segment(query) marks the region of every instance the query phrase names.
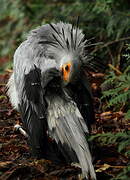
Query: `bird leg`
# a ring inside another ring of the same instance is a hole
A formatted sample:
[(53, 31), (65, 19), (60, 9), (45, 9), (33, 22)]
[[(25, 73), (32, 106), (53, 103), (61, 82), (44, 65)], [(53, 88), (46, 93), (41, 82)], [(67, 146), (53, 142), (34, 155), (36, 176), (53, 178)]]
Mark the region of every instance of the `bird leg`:
[(28, 138), (28, 135), (24, 129), (18, 124), (17, 123), (14, 127), (14, 131), (19, 132), (27, 138)]

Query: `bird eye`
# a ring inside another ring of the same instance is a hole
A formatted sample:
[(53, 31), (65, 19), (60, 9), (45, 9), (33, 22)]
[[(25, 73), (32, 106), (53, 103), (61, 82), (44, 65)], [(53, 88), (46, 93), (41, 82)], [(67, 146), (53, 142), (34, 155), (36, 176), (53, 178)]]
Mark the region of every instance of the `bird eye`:
[(69, 71), (69, 67), (68, 64), (65, 68), (66, 71)]

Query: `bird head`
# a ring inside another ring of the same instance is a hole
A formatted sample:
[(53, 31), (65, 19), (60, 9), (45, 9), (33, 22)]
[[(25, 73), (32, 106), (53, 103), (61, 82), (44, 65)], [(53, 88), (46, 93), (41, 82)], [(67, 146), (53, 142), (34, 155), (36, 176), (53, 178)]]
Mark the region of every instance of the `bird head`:
[(76, 83), (76, 81), (79, 79), (80, 75), (81, 64), (82, 66), (81, 62), (78, 57), (74, 57), (69, 55), (67, 55), (61, 59), (60, 69), (62, 82), (62, 83), (65, 87), (66, 85)]
[(84, 58), (84, 48), (85, 46), (84, 35), (80, 29), (76, 26), (75, 28), (74, 26), (70, 24), (66, 24), (61, 22), (61, 23), (54, 24), (50, 24), (52, 34), (51, 38), (52, 37), (50, 45), (50, 52), (55, 55), (56, 65), (61, 73), (61, 77), (62, 81), (65, 86), (69, 84), (69, 83), (73, 83), (72, 84), (78, 80), (79, 78), (82, 65), (82, 58)]

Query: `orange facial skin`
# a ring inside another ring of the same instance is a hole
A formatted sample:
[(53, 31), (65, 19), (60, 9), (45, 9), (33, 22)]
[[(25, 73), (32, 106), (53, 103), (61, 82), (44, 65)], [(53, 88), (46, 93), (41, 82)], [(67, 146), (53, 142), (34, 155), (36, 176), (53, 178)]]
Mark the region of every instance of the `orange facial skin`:
[(69, 63), (64, 64), (61, 69), (62, 70), (63, 80), (68, 82), (70, 77), (71, 68), (72, 66), (71, 62), (67, 62)]

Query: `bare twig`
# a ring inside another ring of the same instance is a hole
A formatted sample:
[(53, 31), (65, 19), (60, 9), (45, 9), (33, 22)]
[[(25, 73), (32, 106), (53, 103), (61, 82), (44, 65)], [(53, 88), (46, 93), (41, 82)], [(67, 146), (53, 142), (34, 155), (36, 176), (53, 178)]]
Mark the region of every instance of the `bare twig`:
[(108, 64), (108, 66), (118, 73), (120, 75), (123, 73), (111, 64)]
[(130, 37), (123, 37), (125, 38), (121, 38), (113, 41), (108, 42), (102, 46), (99, 47), (95, 49), (92, 53), (94, 53), (99, 50), (106, 47), (111, 45), (115, 43), (122, 42), (120, 41), (130, 40)]

